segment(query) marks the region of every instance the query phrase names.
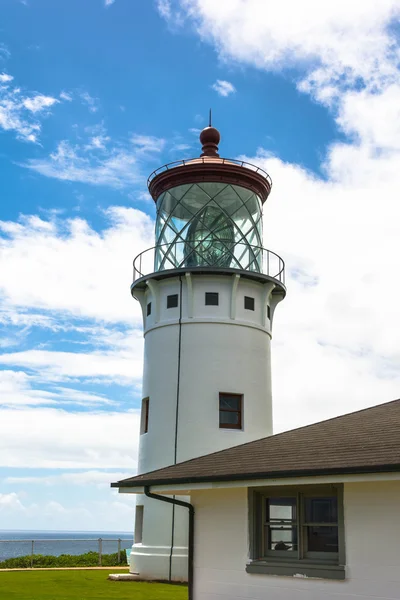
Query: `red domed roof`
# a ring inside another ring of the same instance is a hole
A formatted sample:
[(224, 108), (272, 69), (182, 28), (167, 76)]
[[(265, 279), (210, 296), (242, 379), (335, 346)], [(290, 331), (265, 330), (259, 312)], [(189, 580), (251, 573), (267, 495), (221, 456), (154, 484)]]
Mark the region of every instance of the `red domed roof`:
[(155, 201), (164, 191), (183, 184), (207, 182), (221, 182), (241, 186), (254, 191), (264, 203), (271, 191), (272, 181), (268, 174), (261, 168), (238, 160), (221, 158), (218, 153), (218, 145), (221, 137), (219, 131), (210, 125), (200, 132), (200, 141), (202, 145), (202, 153), (199, 158), (179, 161), (166, 165), (153, 172), (148, 179), (149, 192)]

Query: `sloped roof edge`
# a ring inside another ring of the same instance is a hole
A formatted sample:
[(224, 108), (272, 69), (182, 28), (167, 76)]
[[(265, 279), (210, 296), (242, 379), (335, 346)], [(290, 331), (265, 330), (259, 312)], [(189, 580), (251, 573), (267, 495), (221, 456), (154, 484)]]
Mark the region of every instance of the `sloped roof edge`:
[(288, 431), (233, 447), (110, 484), (113, 487), (122, 488), (155, 485), (247, 480), (342, 474), (400, 471), (400, 399), (389, 402)]

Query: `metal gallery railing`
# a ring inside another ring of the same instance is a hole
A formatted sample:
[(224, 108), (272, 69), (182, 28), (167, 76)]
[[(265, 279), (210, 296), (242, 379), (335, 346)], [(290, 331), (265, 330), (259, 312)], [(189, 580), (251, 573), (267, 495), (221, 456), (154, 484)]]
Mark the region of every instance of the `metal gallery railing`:
[[(6, 561), (13, 559), (27, 558), (27, 566), (35, 568), (35, 557), (42, 556), (50, 556), (56, 558), (62, 555), (79, 556), (91, 552), (95, 552), (98, 556), (97, 562), (98, 566), (102, 566), (102, 562), (103, 556), (110, 554), (116, 554), (117, 560), (117, 564), (125, 564), (125, 551), (132, 547), (132, 539), (114, 538), (116, 539), (106, 538), (43, 538), (37, 539), (0, 539), (0, 565)], [(18, 565), (14, 568), (20, 568)]]
[(272, 251), (259, 246), (254, 246), (242, 242), (232, 243), (216, 240), (210, 243), (203, 239), (196, 244), (189, 244), (185, 242), (173, 242), (169, 244), (156, 245), (141, 252), (133, 261), (133, 282), (141, 278), (156, 272), (179, 269), (218, 268), (238, 270), (264, 274), (276, 280), (285, 285), (285, 265), (283, 259)]
[[(204, 156), (206, 157), (197, 157), (189, 159), (173, 161), (162, 166), (152, 172), (148, 178), (147, 185), (149, 186), (152, 180), (159, 174), (165, 171), (181, 166), (201, 163), (210, 164), (210, 157)], [(243, 160), (226, 158), (218, 157), (217, 162), (223, 164), (232, 164), (249, 169), (260, 175), (266, 179), (272, 188), (272, 180), (269, 174), (265, 170), (258, 166), (244, 161)]]

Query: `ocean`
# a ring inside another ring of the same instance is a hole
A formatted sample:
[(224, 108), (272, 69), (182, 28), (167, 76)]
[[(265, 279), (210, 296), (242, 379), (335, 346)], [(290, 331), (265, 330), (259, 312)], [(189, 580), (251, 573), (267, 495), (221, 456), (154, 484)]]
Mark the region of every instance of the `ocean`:
[(31, 554), (32, 546), (32, 539), (34, 542), (34, 554), (52, 555), (57, 556), (63, 554), (82, 554), (91, 551), (98, 551), (99, 547), (98, 539), (102, 538), (102, 553), (107, 554), (117, 552), (118, 548), (118, 539), (121, 539), (121, 549), (128, 549), (132, 546), (133, 540), (133, 533), (119, 532), (45, 531), (4, 530), (0, 530), (0, 561), (10, 558)]

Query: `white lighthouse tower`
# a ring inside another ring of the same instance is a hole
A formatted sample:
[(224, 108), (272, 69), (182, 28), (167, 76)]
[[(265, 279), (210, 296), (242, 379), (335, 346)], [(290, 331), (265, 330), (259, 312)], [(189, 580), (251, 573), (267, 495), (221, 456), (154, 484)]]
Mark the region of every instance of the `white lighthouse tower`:
[[(284, 263), (277, 254), (263, 248), (262, 229), (262, 208), (271, 190), (271, 178), (261, 169), (240, 161), (220, 158), (218, 152), (220, 133), (210, 125), (201, 132), (202, 153), (200, 158), (177, 162), (158, 169), (149, 177), (149, 191), (157, 206), (155, 246), (139, 255), (134, 262), (134, 281), (130, 290), (142, 307), (145, 344), (140, 442), (138, 473), (143, 473), (267, 436), (272, 433), (271, 367), (270, 350), (272, 322), (275, 306), (285, 296)], [(187, 510), (145, 497), (136, 506), (135, 542), (132, 548), (130, 570), (145, 579), (187, 580)]]

